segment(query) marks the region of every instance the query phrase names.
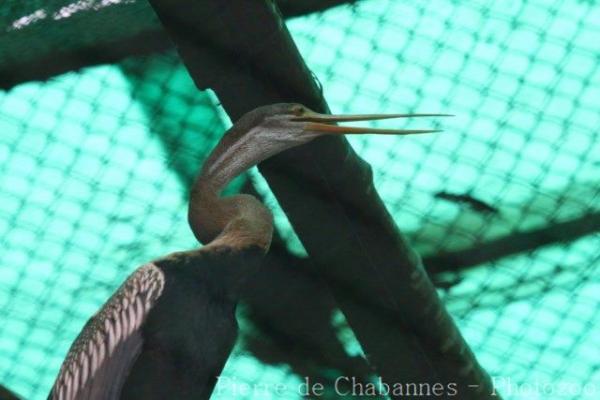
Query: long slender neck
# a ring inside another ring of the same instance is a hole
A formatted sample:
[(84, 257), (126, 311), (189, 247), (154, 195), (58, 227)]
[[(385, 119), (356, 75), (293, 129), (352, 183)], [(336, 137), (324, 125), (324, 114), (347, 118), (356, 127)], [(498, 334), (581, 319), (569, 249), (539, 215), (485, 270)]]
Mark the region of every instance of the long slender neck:
[(201, 171), (192, 188), (188, 213), (188, 220), (192, 230), (197, 239), (208, 247), (223, 246), (239, 249), (256, 246), (266, 252), (270, 245), (273, 228), (272, 216), (268, 209), (252, 196), (243, 194), (229, 197), (221, 198), (220, 194), (224, 187), (234, 178), (261, 160), (251, 147), (243, 146), (243, 139), (227, 133), (211, 154)]

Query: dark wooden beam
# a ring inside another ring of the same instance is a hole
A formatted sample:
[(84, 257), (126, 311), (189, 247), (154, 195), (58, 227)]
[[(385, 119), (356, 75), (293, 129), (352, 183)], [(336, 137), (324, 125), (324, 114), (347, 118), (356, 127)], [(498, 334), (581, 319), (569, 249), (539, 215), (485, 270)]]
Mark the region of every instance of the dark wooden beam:
[[(259, 167), (310, 255), (318, 271), (328, 284), (373, 366), (388, 385), (426, 384), (432, 389), (436, 383), (444, 388), (442, 398), (449, 397), (455, 385), (460, 399), (492, 399), (491, 380), (478, 363), (440, 300), (423, 267), (419, 257), (408, 245), (385, 208), (374, 187), (370, 166), (358, 157), (343, 137), (327, 137), (286, 152), (262, 163)], [(233, 121), (257, 106), (278, 102), (300, 102), (317, 111), (326, 112), (328, 108), (273, 2), (261, 0), (200, 1), (184, 0), (149, 0), (175, 45), (198, 88), (214, 90)], [(420, 398), (441, 398), (431, 393)]]
[(489, 262), (495, 261), (509, 256), (534, 250), (552, 244), (571, 242), (589, 234), (600, 231), (600, 212), (590, 212), (574, 219), (553, 223), (547, 226), (523, 232), (516, 232), (467, 249), (444, 253), (426, 258), (429, 274), (437, 274), (447, 272), (459, 272)]
[[(129, 4), (119, 4), (122, 16), (141, 17), (149, 27), (141, 31), (133, 31), (115, 40), (105, 40), (106, 35), (98, 34), (99, 39), (92, 44), (76, 45), (78, 32), (82, 24), (78, 23), (69, 24), (69, 20), (57, 22), (43, 22), (51, 32), (57, 28), (49, 25), (53, 24), (60, 25), (60, 34), (67, 37), (69, 31), (73, 31), (69, 39), (71, 46), (65, 49), (51, 45), (46, 46), (47, 50), (39, 52), (33, 59), (20, 56), (6, 57), (6, 53), (0, 59), (0, 89), (9, 89), (21, 83), (29, 81), (42, 81), (67, 72), (91, 66), (117, 62), (129, 57), (167, 51), (172, 49), (172, 44), (160, 25), (153, 25), (147, 21), (145, 8), (136, 2)], [(285, 17), (295, 17), (321, 11), (346, 3), (353, 3), (358, 0), (279, 0)], [(111, 17), (112, 13), (89, 13), (86, 17), (86, 24), (94, 27), (94, 30), (103, 30), (110, 33), (111, 24), (118, 24), (115, 28), (122, 34), (126, 29), (127, 21), (122, 19), (115, 22), (106, 19)], [(28, 39), (32, 39), (30, 35), (22, 35), (22, 31), (7, 31), (5, 40), (12, 39), (11, 49), (28, 46)], [(36, 42), (44, 41), (43, 37), (35, 36)], [(133, 27), (138, 21), (130, 21)], [(10, 62), (5, 59), (20, 60)], [(15, 14), (14, 19), (22, 16)], [(11, 20), (5, 16), (4, 20)], [(7, 48), (2, 52), (11, 50)]]

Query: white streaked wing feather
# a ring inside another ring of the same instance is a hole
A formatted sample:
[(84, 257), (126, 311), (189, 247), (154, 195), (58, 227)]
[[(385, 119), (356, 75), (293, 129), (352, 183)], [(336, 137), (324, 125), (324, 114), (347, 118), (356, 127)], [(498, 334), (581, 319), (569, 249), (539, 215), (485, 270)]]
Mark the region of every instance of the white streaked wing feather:
[(113, 389), (104, 396), (98, 397), (98, 381), (108, 382), (109, 385), (116, 381), (123, 383), (124, 377), (120, 376), (114, 377), (110, 374), (123, 374), (124, 364), (132, 365), (141, 347), (142, 338), (139, 329), (150, 310), (160, 296), (164, 287), (164, 274), (156, 265), (149, 263), (137, 269), (104, 305), (101, 310), (90, 319), (71, 347), (55, 382), (50, 399), (55, 400), (80, 400), (93, 398), (98, 399), (111, 399), (119, 394)]

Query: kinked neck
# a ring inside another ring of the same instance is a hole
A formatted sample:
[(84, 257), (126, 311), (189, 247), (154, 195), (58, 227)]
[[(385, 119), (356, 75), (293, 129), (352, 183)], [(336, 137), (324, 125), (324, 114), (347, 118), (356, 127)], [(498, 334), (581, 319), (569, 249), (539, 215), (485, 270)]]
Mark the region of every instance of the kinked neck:
[(273, 231), (273, 219), (269, 210), (257, 199), (250, 195), (243, 194), (221, 198), (220, 193), (227, 182), (221, 179), (216, 182), (208, 174), (202, 173), (196, 181), (191, 191), (188, 214), (188, 220), (195, 237), (208, 249), (222, 247), (227, 247), (240, 250), (253, 247), (257, 247), (266, 253), (270, 245)]

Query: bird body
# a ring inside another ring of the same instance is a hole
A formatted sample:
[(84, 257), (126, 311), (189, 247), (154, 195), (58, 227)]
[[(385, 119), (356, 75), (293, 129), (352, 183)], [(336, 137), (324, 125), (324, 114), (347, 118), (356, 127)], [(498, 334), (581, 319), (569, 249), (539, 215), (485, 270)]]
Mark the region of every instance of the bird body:
[(175, 253), (138, 268), (94, 316), (87, 323), (69, 351), (49, 396), (50, 400), (81, 400), (152, 399), (199, 400), (209, 398), (218, 377), (234, 345), (237, 332), (235, 313), (239, 290), (245, 279), (259, 267), (262, 256), (269, 250), (273, 229), (272, 216), (268, 209), (252, 196), (242, 194), (224, 198), (220, 197), (221, 191), (231, 180), (252, 166), (279, 152), (307, 142), (321, 135), (336, 135), (349, 133), (404, 134), (434, 132), (430, 130), (406, 130), (346, 127), (334, 123), (343, 122), (417, 116), (432, 116), (436, 114), (355, 115), (351, 116), (318, 114), (299, 104), (276, 104), (255, 109), (246, 114), (228, 130), (206, 161), (192, 188), (187, 219), (195, 236), (205, 246), (197, 250)]
[[(201, 399), (208, 398), (235, 342), (237, 331), (235, 315), (237, 291), (244, 280), (259, 264), (263, 252), (257, 247), (234, 251), (226, 247), (175, 253), (138, 268), (89, 321), (71, 347), (49, 399), (149, 399)], [(147, 382), (161, 382), (152, 385)]]

